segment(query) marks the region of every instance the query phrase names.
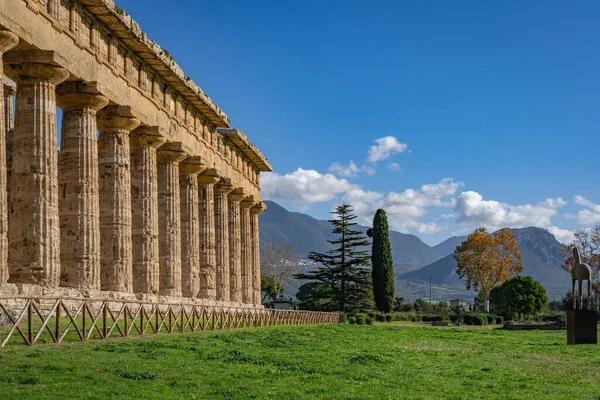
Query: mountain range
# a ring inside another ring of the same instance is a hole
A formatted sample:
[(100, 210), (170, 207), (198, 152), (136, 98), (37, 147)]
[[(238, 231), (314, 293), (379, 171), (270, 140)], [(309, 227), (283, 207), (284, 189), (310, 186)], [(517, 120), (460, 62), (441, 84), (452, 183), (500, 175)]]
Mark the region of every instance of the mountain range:
[[(448, 300), (455, 297), (463, 297), (472, 298), (476, 294), (465, 289), (464, 283), (455, 273), (456, 263), (452, 255), (455, 249), (466, 237), (452, 237), (435, 246), (430, 246), (414, 235), (390, 231), (390, 237), (396, 282), (396, 295), (411, 299), (431, 297), (435, 300)], [(306, 214), (289, 211), (272, 201), (265, 201), (268, 209), (260, 215), (259, 229), (261, 241), (270, 239), (292, 242), (302, 258), (306, 259), (311, 251), (325, 252), (331, 248), (327, 240), (332, 240), (331, 226), (328, 221), (318, 220)], [(517, 240), (523, 259), (523, 275), (528, 275), (541, 282), (546, 288), (550, 299), (560, 298), (569, 288), (570, 279), (561, 268), (562, 260), (560, 255), (561, 245), (550, 232), (542, 228), (531, 227), (519, 229), (511, 229)], [(285, 284), (287, 294), (294, 295), (301, 282), (291, 281)], [(358, 225), (357, 229), (366, 232), (368, 227)], [(311, 270), (314, 266), (304, 264), (304, 268)]]

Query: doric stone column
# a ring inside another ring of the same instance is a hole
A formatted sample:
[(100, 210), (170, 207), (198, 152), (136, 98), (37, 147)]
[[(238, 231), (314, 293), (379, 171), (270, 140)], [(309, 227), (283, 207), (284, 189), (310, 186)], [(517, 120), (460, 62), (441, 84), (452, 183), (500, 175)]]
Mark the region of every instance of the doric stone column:
[(98, 140), (100, 188), (101, 197), (100, 206), (101, 262), (101, 290), (128, 292), (133, 291), (132, 278), (132, 229), (131, 196), (130, 146), (129, 135), (132, 130), (139, 126), (140, 121), (131, 116), (129, 107), (115, 106), (110, 106), (101, 110), (98, 114), (98, 128), (100, 135)]
[(33, 60), (33, 56), (20, 55), (13, 54), (11, 68), (17, 79), (17, 94), (15, 126), (13, 140), (13, 160), (11, 182), (9, 241), (9, 282), (58, 286), (60, 279), (60, 239), (58, 205), (58, 173), (56, 121), (56, 85), (67, 79), (70, 72), (54, 65), (31, 62), (20, 63), (16, 60), (19, 56), (28, 61)]
[[(18, 42), (18, 37), (9, 31), (2, 30), (0, 33), (0, 90), (4, 91), (0, 95), (0, 110), (4, 110), (4, 117), (0, 119), (0, 283), (6, 282), (9, 276), (8, 263), (8, 226), (7, 161), (7, 154), (6, 150), (8, 141), (7, 136), (12, 137), (12, 110), (13, 106), (12, 99), (14, 92), (5, 89), (3, 83), (4, 77), (2, 57), (4, 53), (14, 47)], [(12, 146), (12, 139), (10, 141)]]
[(169, 296), (181, 296), (181, 237), (180, 214), (179, 169), (179, 163), (187, 157), (188, 153), (182, 149), (181, 143), (169, 143), (162, 146), (158, 152), (158, 169), (159, 235), (160, 277), (159, 294)]
[(214, 186), (215, 206), (215, 232), (216, 238), (215, 242), (216, 258), (216, 299), (222, 301), (230, 301), (230, 268), (229, 264), (230, 260), (229, 255), (230, 250), (229, 241), (229, 236), (228, 195), (234, 188), (228, 178), (223, 178)]
[(68, 82), (60, 85), (57, 90), (57, 101), (63, 112), (61, 136), (61, 148), (58, 177), (59, 191), (59, 201), (61, 286), (99, 290), (101, 286), (100, 269), (100, 222), (99, 199), (97, 129), (96, 112), (108, 104), (108, 99), (101, 95), (97, 84), (83, 84), (79, 82)]
[(131, 149), (132, 226), (133, 256), (133, 292), (138, 293), (158, 294), (160, 281), (159, 256), (158, 194), (157, 161), (157, 148), (166, 142), (165, 138), (159, 135), (158, 127), (141, 127), (133, 130), (130, 141)]
[(229, 209), (229, 230), (230, 284), (230, 301), (240, 303), (242, 302), (242, 275), (241, 252), (241, 228), (240, 203), (246, 196), (241, 188), (237, 188), (228, 194)]
[(214, 185), (220, 179), (215, 169), (210, 169), (205, 171), (198, 176), (199, 192), (199, 216), (200, 238), (200, 290), (198, 294), (198, 298), (212, 299), (216, 299), (216, 261), (215, 238), (215, 219), (214, 196)]
[[(5, 137), (6, 173), (6, 196), (7, 202), (10, 197), (10, 188), (12, 165), (13, 144), (14, 124), (14, 105), (13, 98), (16, 94), (16, 86), (12, 86), (4, 85), (4, 123)], [(8, 269), (6, 269), (6, 278), (8, 278)]]
[(263, 202), (259, 202), (258, 204), (251, 208), (251, 219), (252, 241), (253, 275), (252, 273), (253, 291), (253, 304), (259, 307), (262, 303), (261, 292), (260, 258), (259, 226), (259, 214), (266, 210), (266, 206)]
[(200, 237), (199, 212), (198, 174), (206, 169), (206, 167), (199, 156), (194, 156), (183, 161), (179, 167), (180, 198), (181, 206), (181, 248), (182, 294), (185, 297), (197, 297), (200, 290)]
[(252, 196), (249, 196), (240, 203), (241, 213), (241, 265), (242, 287), (242, 302), (246, 304), (253, 304), (253, 283), (252, 278), (253, 274), (252, 241), (251, 217), (250, 208), (256, 204)]

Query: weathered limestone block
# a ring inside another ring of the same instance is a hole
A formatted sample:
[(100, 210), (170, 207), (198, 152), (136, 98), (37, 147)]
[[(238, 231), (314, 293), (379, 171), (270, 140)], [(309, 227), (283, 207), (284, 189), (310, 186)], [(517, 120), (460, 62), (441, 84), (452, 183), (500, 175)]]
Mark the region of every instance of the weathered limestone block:
[(158, 176), (159, 230), (160, 281), (159, 294), (166, 296), (181, 296), (181, 240), (179, 176), (179, 163), (188, 157), (188, 153), (182, 148), (181, 143), (169, 143), (160, 147), (158, 154)]
[(79, 82), (68, 82), (57, 86), (57, 101), (63, 112), (58, 178), (59, 190), (59, 211), (61, 256), (61, 286), (99, 290), (101, 286), (100, 261), (100, 222), (99, 199), (97, 129), (96, 112), (108, 104), (108, 99), (100, 94), (98, 86), (92, 83), (86, 84)]
[(136, 293), (159, 294), (159, 237), (158, 214), (157, 148), (166, 142), (165, 138), (159, 135), (158, 127), (140, 127), (133, 131), (131, 137), (131, 160), (132, 170), (131, 174), (133, 239), (133, 291)]
[(242, 275), (241, 252), (241, 232), (240, 209), (240, 201), (247, 197), (241, 188), (237, 188), (228, 194), (229, 210), (229, 229), (230, 283), (230, 301), (240, 303), (242, 302)]
[(17, 36), (8, 31), (2, 30), (0, 33), (0, 88), (3, 92), (0, 95), (0, 110), (4, 110), (4, 116), (0, 120), (0, 283), (7, 282), (9, 276), (8, 269), (8, 226), (7, 161), (7, 154), (6, 152), (8, 132), (13, 130), (10, 124), (12, 121), (12, 100), (10, 91), (4, 92), (4, 87), (3, 83), (4, 78), (3, 65), (3, 54), (7, 51), (16, 46), (19, 40)]
[(198, 176), (199, 192), (199, 216), (200, 238), (200, 290), (198, 294), (199, 298), (215, 300), (216, 296), (216, 261), (215, 238), (215, 226), (214, 185), (220, 179), (215, 169), (210, 169), (205, 171)]
[(253, 274), (252, 241), (251, 216), (250, 209), (256, 204), (253, 197), (249, 196), (244, 199), (240, 204), (241, 214), (241, 265), (242, 287), (242, 303), (249, 304), (253, 304), (253, 283), (252, 278)]
[(181, 247), (182, 255), (181, 259), (182, 281), (182, 295), (185, 297), (197, 297), (200, 290), (200, 237), (199, 214), (198, 181), (198, 174), (206, 169), (200, 157), (196, 156), (187, 159), (180, 163), (179, 170), (180, 195), (181, 211)]
[(260, 284), (261, 279), (260, 270), (260, 252), (259, 229), (259, 214), (266, 210), (266, 206), (263, 202), (259, 202), (258, 204), (251, 208), (251, 219), (252, 241), (253, 271), (252, 281), (253, 283), (253, 301), (254, 305), (259, 306), (262, 304)]
[(58, 286), (60, 279), (60, 239), (58, 205), (58, 174), (56, 119), (56, 85), (67, 79), (70, 73), (62, 68), (48, 64), (20, 61), (35, 59), (29, 52), (10, 53), (10, 60), (4, 60), (10, 65), (17, 82), (17, 93), (15, 127), (13, 141), (13, 162), (11, 179), (9, 241), (9, 282)]
[(132, 117), (128, 107), (116, 106), (109, 106), (101, 110), (98, 114), (98, 128), (100, 135), (98, 139), (100, 192), (102, 197), (100, 204), (101, 262), (101, 286), (102, 290), (129, 292), (133, 290), (132, 273), (132, 235), (130, 154), (129, 133), (139, 125), (140, 121)]
[(216, 258), (216, 300), (225, 301), (230, 301), (230, 276), (229, 253), (230, 249), (229, 244), (229, 218), (228, 213), (229, 209), (227, 196), (234, 188), (229, 179), (223, 178), (214, 186), (215, 206), (215, 234), (216, 238), (215, 242)]

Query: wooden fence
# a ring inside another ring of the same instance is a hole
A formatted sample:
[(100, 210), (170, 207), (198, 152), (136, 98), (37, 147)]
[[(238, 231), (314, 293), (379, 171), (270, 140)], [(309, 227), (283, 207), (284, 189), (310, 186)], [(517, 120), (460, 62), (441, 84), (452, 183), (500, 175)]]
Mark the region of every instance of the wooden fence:
[(259, 308), (234, 308), (168, 303), (149, 303), (115, 300), (98, 300), (67, 298), (0, 298), (0, 347), (4, 348), (9, 342), (22, 342), (27, 345), (34, 345), (38, 343), (60, 343), (64, 341), (79, 341), (161, 333), (188, 332), (279, 325), (294, 325), (328, 323), (339, 323), (338, 313), (265, 309)]

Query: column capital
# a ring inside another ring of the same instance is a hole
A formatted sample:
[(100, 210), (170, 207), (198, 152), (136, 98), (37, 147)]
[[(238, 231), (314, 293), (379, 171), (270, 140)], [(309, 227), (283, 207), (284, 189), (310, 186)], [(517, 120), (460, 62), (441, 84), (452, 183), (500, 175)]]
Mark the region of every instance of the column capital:
[(201, 185), (212, 185), (216, 183), (220, 180), (220, 177), (217, 172), (216, 169), (207, 169), (202, 172), (202, 173), (198, 175), (198, 183)]
[(182, 142), (172, 142), (170, 143), (166, 143), (159, 147), (158, 152), (158, 163), (179, 163), (189, 157), (189, 153), (184, 148)]
[(106, 97), (102, 95), (101, 85), (96, 82), (74, 81), (67, 81), (57, 86), (57, 105), (64, 111), (87, 109), (92, 110), (96, 112), (102, 108), (108, 105), (109, 101)]
[(231, 179), (229, 178), (222, 178), (216, 183), (215, 188), (215, 194), (224, 195), (228, 195), (231, 191), (235, 189), (235, 188), (231, 183)]
[(251, 195), (249, 196), (248, 196), (240, 202), (240, 207), (243, 209), (249, 209), (255, 206), (256, 202), (254, 199), (255, 198)]
[(116, 131), (129, 133), (140, 125), (140, 121), (131, 115), (131, 108), (128, 106), (111, 105), (100, 110), (98, 113), (97, 125), (100, 132), (111, 132)]
[(11, 97), (16, 95), (16, 87), (15, 87), (11, 85), (4, 84), (4, 97)]
[(9, 31), (5, 30), (0, 30), (0, 53), (3, 53), (13, 48), (18, 44), (19, 40), (18, 36)]
[(267, 208), (266, 204), (263, 202), (259, 201), (257, 204), (250, 209), (251, 213), (254, 214), (258, 215), (259, 214), (266, 210)]
[(228, 195), (228, 200), (231, 202), (238, 203), (240, 202), (248, 196), (244, 193), (243, 189), (238, 187), (238, 188), (233, 189)]
[(140, 126), (132, 131), (130, 137), (130, 142), (132, 146), (137, 147), (145, 147), (158, 148), (162, 145), (166, 143), (167, 140), (160, 133), (158, 126)]
[(203, 159), (199, 156), (194, 156), (190, 157), (181, 162), (179, 170), (180, 175), (196, 175), (200, 173), (206, 169), (206, 165), (204, 163)]

